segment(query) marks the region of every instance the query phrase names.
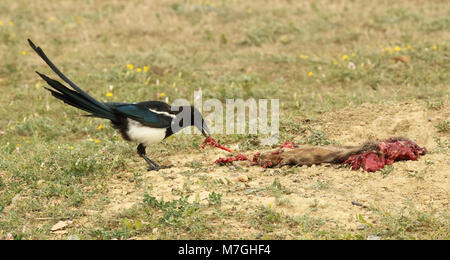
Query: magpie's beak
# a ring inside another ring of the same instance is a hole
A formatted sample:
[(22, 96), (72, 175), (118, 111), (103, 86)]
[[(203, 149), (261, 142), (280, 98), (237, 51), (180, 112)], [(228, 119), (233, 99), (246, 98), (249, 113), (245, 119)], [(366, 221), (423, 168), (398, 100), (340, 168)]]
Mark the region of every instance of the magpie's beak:
[(193, 125), (206, 137), (210, 136), (210, 132), (207, 123), (202, 116), (200, 112), (195, 107), (191, 106), (190, 108), (192, 112), (192, 125)]
[(206, 137), (210, 136), (210, 132), (206, 123), (202, 118), (202, 134)]

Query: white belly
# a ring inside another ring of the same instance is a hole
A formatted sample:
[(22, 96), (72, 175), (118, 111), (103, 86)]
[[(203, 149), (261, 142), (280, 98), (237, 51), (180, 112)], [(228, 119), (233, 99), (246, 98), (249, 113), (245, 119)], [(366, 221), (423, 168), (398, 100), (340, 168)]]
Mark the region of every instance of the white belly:
[(127, 133), (131, 140), (138, 143), (141, 143), (147, 146), (153, 144), (155, 144), (161, 142), (164, 138), (166, 134), (166, 128), (152, 128), (144, 126), (140, 123), (134, 120), (130, 119), (128, 119), (128, 129)]

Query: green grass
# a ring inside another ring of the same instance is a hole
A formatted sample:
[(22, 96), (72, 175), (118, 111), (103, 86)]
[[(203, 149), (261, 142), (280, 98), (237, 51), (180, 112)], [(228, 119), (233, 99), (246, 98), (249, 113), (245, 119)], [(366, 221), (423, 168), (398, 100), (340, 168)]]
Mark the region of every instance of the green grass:
[[(85, 210), (95, 208), (101, 211), (109, 202), (108, 181), (124, 171), (132, 171), (136, 187), (142, 186), (141, 174), (146, 164), (135, 155), (135, 146), (125, 142), (105, 121), (80, 116), (82, 112), (67, 106), (51, 97), (34, 70), (56, 77), (28, 46), (25, 39), (30, 38), (45, 50), (48, 55), (72, 80), (99, 100), (113, 101), (174, 100), (178, 98), (193, 100), (193, 90), (203, 89), (203, 98), (279, 98), (281, 107), (281, 141), (289, 140), (301, 133), (311, 133), (301, 142), (316, 145), (334, 144), (322, 131), (309, 127), (320, 114), (350, 105), (425, 100), (429, 109), (442, 110), (449, 94), (450, 34), (449, 6), (443, 1), (423, 1), (416, 3), (409, 1), (338, 1), (273, 1), (242, 2), (229, 0), (214, 1), (172, 0), (150, 5), (141, 0), (119, 1), (92, 1), (75, 4), (71, 1), (20, 1), (4, 0), (0, 4), (0, 238), (11, 232), (16, 239), (53, 239), (49, 229), (55, 222), (35, 220), (39, 218), (86, 218)], [(144, 238), (216, 238), (213, 234), (220, 231), (220, 220), (226, 218), (247, 224), (263, 233), (262, 238), (364, 238), (358, 233), (348, 234), (341, 230), (321, 230), (323, 220), (305, 216), (295, 219), (267, 209), (253, 209), (251, 214), (232, 210), (219, 192), (210, 189), (209, 206), (188, 202), (186, 194), (190, 186), (187, 182), (179, 200), (165, 201), (148, 195), (141, 206), (125, 211), (123, 216), (97, 217), (92, 219), (93, 226), (78, 226), (68, 232), (85, 238), (102, 239), (139, 237)], [(375, 230), (390, 238), (428, 237), (420, 232), (429, 229), (439, 236), (440, 225), (427, 215), (419, 227), (410, 227), (408, 223), (418, 218), (385, 217), (389, 231)], [(176, 136), (163, 145), (157, 145), (148, 152), (158, 159), (173, 153), (200, 152), (201, 136)], [(259, 145), (257, 136), (233, 135), (217, 138), (224, 143), (238, 143), (243, 151), (256, 149)], [(204, 174), (209, 170), (193, 162), (183, 175)], [(284, 187), (275, 181), (268, 189), (274, 193), (285, 193)], [(448, 120), (435, 124), (440, 133), (448, 133)], [(236, 233), (223, 231), (217, 238), (235, 238)], [(398, 56), (408, 56), (411, 61), (401, 62), (394, 60)], [(326, 183), (317, 183), (317, 189), (326, 189)], [(277, 228), (295, 231), (278, 232)]]
[(436, 126), (436, 127), (438, 131), (439, 132), (446, 133), (450, 131), (450, 121), (441, 121), (443, 122), (439, 122)]

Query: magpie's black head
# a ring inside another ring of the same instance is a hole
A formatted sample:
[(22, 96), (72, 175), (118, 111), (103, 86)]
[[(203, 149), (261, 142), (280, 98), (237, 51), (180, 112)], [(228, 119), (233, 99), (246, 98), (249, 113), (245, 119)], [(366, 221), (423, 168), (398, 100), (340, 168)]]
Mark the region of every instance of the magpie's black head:
[(206, 122), (203, 118), (199, 110), (192, 106), (183, 106), (175, 108), (177, 112), (176, 116), (172, 122), (172, 132), (175, 133), (184, 128), (190, 126), (194, 126), (206, 137), (210, 135), (210, 132)]

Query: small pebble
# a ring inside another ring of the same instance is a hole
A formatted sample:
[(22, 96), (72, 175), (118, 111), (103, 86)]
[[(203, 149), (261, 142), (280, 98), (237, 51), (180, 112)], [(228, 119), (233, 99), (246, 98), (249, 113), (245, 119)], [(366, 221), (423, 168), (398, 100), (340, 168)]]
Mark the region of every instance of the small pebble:
[(375, 235), (369, 235), (367, 238), (367, 240), (381, 240), (381, 238), (379, 236)]
[(71, 235), (67, 237), (67, 240), (80, 240), (80, 238), (76, 235)]
[(360, 224), (357, 226), (357, 230), (364, 230), (366, 227), (366, 225), (364, 224)]
[(238, 180), (242, 182), (247, 182), (249, 180), (247, 176), (245, 175), (240, 175), (239, 177), (238, 175)]

